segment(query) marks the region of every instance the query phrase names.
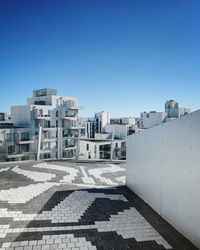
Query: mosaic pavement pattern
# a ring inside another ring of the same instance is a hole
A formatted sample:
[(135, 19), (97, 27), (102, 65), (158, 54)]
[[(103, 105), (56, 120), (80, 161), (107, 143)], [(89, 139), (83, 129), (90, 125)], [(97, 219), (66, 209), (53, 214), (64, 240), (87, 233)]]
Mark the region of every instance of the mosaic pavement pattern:
[(59, 249), (80, 250), (105, 249), (109, 250), (116, 249), (139, 249), (154, 250), (163, 249), (192, 250), (196, 248), (156, 213), (145, 203), (125, 186), (125, 164), (112, 163), (89, 163), (56, 161), (45, 163), (31, 163), (7, 164), (0, 166), (0, 250), (32, 250)]

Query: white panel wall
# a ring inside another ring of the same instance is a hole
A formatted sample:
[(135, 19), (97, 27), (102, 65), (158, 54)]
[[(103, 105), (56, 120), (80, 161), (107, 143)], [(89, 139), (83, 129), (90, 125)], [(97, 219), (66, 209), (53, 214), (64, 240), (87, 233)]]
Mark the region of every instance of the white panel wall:
[(127, 143), (127, 165), (126, 178), (127, 186), (135, 192), (163, 217), (186, 237), (200, 248), (200, 110), (185, 116), (136, 134), (129, 136)]
[(31, 119), (30, 114), (30, 106), (22, 105), (18, 106), (12, 106), (11, 108), (11, 112), (12, 122), (13, 122), (15, 126), (30, 126)]

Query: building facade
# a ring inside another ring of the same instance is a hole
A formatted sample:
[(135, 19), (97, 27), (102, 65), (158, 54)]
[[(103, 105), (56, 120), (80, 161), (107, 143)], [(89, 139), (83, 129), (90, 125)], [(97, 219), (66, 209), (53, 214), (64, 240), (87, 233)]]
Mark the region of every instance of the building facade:
[[(78, 156), (78, 142), (80, 137), (84, 135), (84, 129), (78, 126), (78, 111), (82, 108), (78, 106), (78, 99), (74, 97), (57, 96), (57, 90), (51, 89), (42, 89), (33, 91), (33, 97), (27, 99), (27, 104), (25, 105), (11, 107), (11, 119), (14, 127), (5, 131), (0, 131), (2, 142), (2, 148), (5, 148), (4, 160), (22, 160), (25, 158), (21, 155), (22, 151), (26, 153), (26, 160), (33, 159), (41, 160), (44, 159), (54, 159), (73, 158)], [(9, 150), (6, 140), (7, 136), (11, 138), (13, 146), (12, 150)], [(24, 140), (22, 146), (17, 146), (20, 141), (21, 136), (23, 137), (26, 132), (27, 134), (27, 140)], [(12, 135), (5, 135), (10, 134)]]
[(95, 133), (102, 133), (103, 131), (103, 129), (105, 125), (110, 123), (110, 118), (108, 113), (104, 111), (97, 113), (95, 113), (94, 125)]
[(160, 124), (164, 122), (167, 115), (165, 112), (161, 112), (152, 111), (148, 112), (144, 112), (140, 113), (140, 128), (147, 129)]
[(183, 108), (179, 107), (179, 103), (173, 100), (168, 100), (170, 101), (166, 101), (165, 106), (165, 112), (155, 112), (157, 111), (144, 112), (140, 113), (140, 118), (139, 127), (143, 129), (147, 129), (152, 127), (169, 121), (180, 117), (186, 115), (191, 112), (191, 109), (187, 108)]
[(170, 101), (166, 101), (165, 106), (165, 111), (167, 115), (167, 118), (178, 118), (187, 114), (191, 112), (191, 109), (187, 108), (183, 108), (179, 107), (179, 103), (173, 100), (168, 100)]

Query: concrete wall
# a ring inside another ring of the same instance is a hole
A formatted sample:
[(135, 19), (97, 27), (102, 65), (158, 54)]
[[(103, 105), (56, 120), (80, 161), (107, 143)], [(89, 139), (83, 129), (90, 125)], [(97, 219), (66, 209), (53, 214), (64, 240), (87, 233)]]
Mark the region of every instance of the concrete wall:
[(127, 186), (131, 189), (143, 199), (164, 218), (196, 245), (200, 248), (200, 110), (185, 116), (160, 125), (139, 133), (129, 136), (127, 144), (127, 163), (126, 180)]
[(104, 131), (106, 133), (110, 133), (114, 135), (114, 138), (121, 139), (125, 139), (127, 138), (127, 134), (128, 126), (126, 125), (111, 124), (107, 124), (106, 126), (105, 124)]
[(15, 126), (30, 126), (31, 119), (30, 114), (30, 106), (22, 105), (18, 106), (12, 106), (11, 109), (11, 114), (12, 122), (13, 122)]
[(150, 128), (154, 126), (158, 125), (162, 123), (166, 117), (166, 113), (164, 112), (147, 112), (149, 113), (144, 112), (140, 114), (142, 115), (141, 116), (142, 128)]
[[(96, 160), (94, 159), (99, 159), (99, 146), (100, 144), (98, 143), (86, 140), (80, 140), (79, 145), (80, 143), (80, 150), (79, 159), (82, 160), (88, 160), (89, 158), (89, 153), (90, 155), (90, 159)], [(89, 150), (87, 150), (87, 143), (89, 146)], [(96, 154), (95, 152), (96, 150)]]

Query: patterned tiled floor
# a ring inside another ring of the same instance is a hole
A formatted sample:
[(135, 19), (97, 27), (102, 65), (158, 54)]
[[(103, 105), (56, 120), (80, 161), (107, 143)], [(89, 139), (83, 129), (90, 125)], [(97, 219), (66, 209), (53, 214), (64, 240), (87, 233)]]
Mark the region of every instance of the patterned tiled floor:
[(28, 163), (0, 166), (0, 250), (32, 250), (59, 249), (80, 250), (105, 249), (109, 250), (114, 249), (136, 249), (157, 250), (165, 249), (192, 250), (196, 248), (125, 186), (125, 164), (98, 163), (72, 163), (61, 161), (44, 163)]

